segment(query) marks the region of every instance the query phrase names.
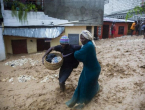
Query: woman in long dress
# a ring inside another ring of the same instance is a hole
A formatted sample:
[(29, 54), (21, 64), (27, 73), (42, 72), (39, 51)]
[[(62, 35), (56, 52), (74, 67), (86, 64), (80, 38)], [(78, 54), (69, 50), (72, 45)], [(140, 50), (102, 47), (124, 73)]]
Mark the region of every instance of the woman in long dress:
[(74, 53), (74, 57), (78, 60), (83, 63), (83, 69), (80, 76), (79, 80), (78, 85), (73, 95), (72, 99), (67, 102), (66, 103), (67, 106), (71, 108), (75, 106), (75, 104), (78, 104), (78, 106), (76, 107), (80, 108), (84, 107), (84, 105), (88, 104), (91, 100), (96, 94), (99, 90), (99, 87), (98, 80), (101, 70), (101, 68), (96, 56), (96, 46), (93, 40), (93, 38), (90, 32), (86, 30), (83, 30), (80, 35), (80, 39), (83, 45), (82, 48)]

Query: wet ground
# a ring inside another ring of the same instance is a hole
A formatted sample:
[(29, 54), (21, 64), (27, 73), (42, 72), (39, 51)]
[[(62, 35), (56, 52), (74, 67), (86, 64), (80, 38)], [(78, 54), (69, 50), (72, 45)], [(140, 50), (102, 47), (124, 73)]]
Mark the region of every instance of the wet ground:
[[(95, 96), (91, 102), (83, 110), (145, 110), (145, 41), (142, 36), (125, 36), (123, 37), (96, 41), (97, 49), (97, 57), (101, 65), (102, 69), (99, 79), (100, 89), (99, 93)], [(64, 103), (69, 100), (72, 96), (77, 85), (78, 81), (83, 66), (80, 62), (79, 68), (73, 70), (72, 74), (66, 82), (66, 89), (65, 93), (60, 93), (59, 89), (58, 80), (58, 76), (59, 70), (52, 71), (47, 69), (42, 65), (41, 61), (42, 55), (43, 57), (44, 52), (32, 54), (14, 55), (8, 55), (5, 61), (0, 62), (0, 110), (71, 110)]]

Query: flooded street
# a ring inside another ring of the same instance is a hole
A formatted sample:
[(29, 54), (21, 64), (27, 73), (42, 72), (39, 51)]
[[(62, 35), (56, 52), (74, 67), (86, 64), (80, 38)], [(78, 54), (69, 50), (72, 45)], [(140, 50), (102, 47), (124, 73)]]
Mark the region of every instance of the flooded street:
[[(83, 110), (145, 110), (145, 39), (143, 39), (143, 36), (125, 36), (121, 37), (112, 39), (104, 39), (97, 41), (95, 41), (97, 46), (97, 57), (101, 65), (102, 70), (99, 78), (100, 90), (99, 92), (93, 99)], [(66, 89), (65, 93), (60, 93), (59, 91), (58, 76), (59, 70), (52, 71), (45, 68), (41, 61), (42, 57), (45, 52), (40, 52), (40, 53), (17, 55), (8, 55), (6, 60), (0, 63), (0, 110), (71, 110), (64, 103), (69, 100), (72, 96), (77, 85), (79, 77), (83, 67), (82, 63), (80, 63), (79, 67), (73, 70), (72, 74), (66, 82)]]

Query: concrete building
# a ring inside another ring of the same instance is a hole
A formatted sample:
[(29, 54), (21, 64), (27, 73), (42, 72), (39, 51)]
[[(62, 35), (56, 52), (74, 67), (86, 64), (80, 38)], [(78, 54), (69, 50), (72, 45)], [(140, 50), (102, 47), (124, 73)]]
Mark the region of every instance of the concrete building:
[(111, 26), (114, 21), (115, 23), (115, 32), (114, 37), (118, 37), (123, 36), (131, 33), (129, 32), (130, 28), (130, 25), (135, 21), (127, 20), (127, 21), (124, 19), (109, 18), (108, 19), (107, 17), (103, 19), (104, 23), (103, 22), (103, 26), (101, 26), (97, 27), (97, 37), (99, 37), (99, 39), (111, 38)]
[(6, 55), (5, 50), (5, 46), (2, 32), (3, 30), (2, 25), (0, 25), (0, 61), (4, 60), (6, 57), (6, 56), (5, 53)]
[(103, 23), (104, 4), (104, 0), (44, 0), (45, 4), (44, 5), (44, 10), (45, 14), (56, 18), (69, 20), (70, 21), (80, 21), (76, 23), (73, 25), (78, 26), (87, 26), (85, 25), (91, 26), (102, 25)]
[[(90, 26), (89, 24), (90, 24), (88, 21), (88, 25), (81, 24), (76, 26), (75, 23), (77, 22), (78, 24), (78, 21), (73, 21), (73, 22), (68, 20), (55, 18), (51, 17), (47, 15), (42, 11), (34, 12), (29, 12), (27, 15), (27, 22), (22, 22), (24, 23), (19, 22), (18, 18), (14, 17), (12, 17), (12, 12), (10, 9), (6, 9), (3, 7), (2, 8), (2, 10), (4, 22), (4, 29), (2, 38), (4, 39), (3, 46), (6, 54), (13, 54), (30, 53), (34, 53), (36, 52), (45, 50), (52, 46), (59, 45), (59, 40), (63, 34), (69, 37), (70, 39), (70, 43), (75, 45), (79, 45), (80, 43), (79, 38), (79, 34), (80, 34), (82, 30), (89, 30), (94, 36), (94, 26)], [(103, 24), (103, 19), (101, 19), (100, 24), (101, 26), (101, 21)], [(4, 0), (1, 0), (2, 5), (3, 6), (3, 1)], [(103, 11), (101, 13), (103, 18)], [(104, 10), (104, 7), (102, 7), (102, 10)], [(5, 59), (5, 57), (7, 56), (3, 55)], [(100, 0), (101, 2), (103, 1), (101, 0)]]
[[(105, 0), (106, 2), (104, 6), (104, 16), (107, 17), (122, 19), (125, 19), (127, 12), (131, 9), (132, 9), (137, 6), (141, 6), (142, 4), (142, 2), (143, 4), (145, 0)], [(134, 16), (131, 18), (129, 19), (133, 20), (137, 20), (140, 19), (141, 16), (140, 15), (138, 16), (134, 15), (136, 16)], [(143, 14), (142, 16), (144, 16)]]
[(5, 47), (3, 36), (3, 19), (1, 11), (1, 4), (0, 7), (0, 61), (4, 60), (6, 58)]

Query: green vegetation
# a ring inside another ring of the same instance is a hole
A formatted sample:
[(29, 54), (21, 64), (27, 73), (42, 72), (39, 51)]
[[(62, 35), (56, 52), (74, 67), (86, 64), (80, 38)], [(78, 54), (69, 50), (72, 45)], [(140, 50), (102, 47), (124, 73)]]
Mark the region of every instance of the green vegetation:
[(11, 5), (12, 15), (13, 17), (17, 17), (21, 23), (24, 22), (28, 21), (27, 20), (27, 13), (31, 11), (35, 11), (36, 13), (37, 9), (37, 8), (35, 4), (29, 3), (25, 4), (17, 0), (16, 1), (4, 0), (4, 4), (10, 4)]
[(137, 6), (131, 10), (129, 10), (126, 16), (126, 21), (129, 17), (130, 19), (134, 14), (138, 15), (139, 14), (143, 15), (141, 14), (145, 13), (145, 1), (144, 4), (140, 7), (141, 6)]

